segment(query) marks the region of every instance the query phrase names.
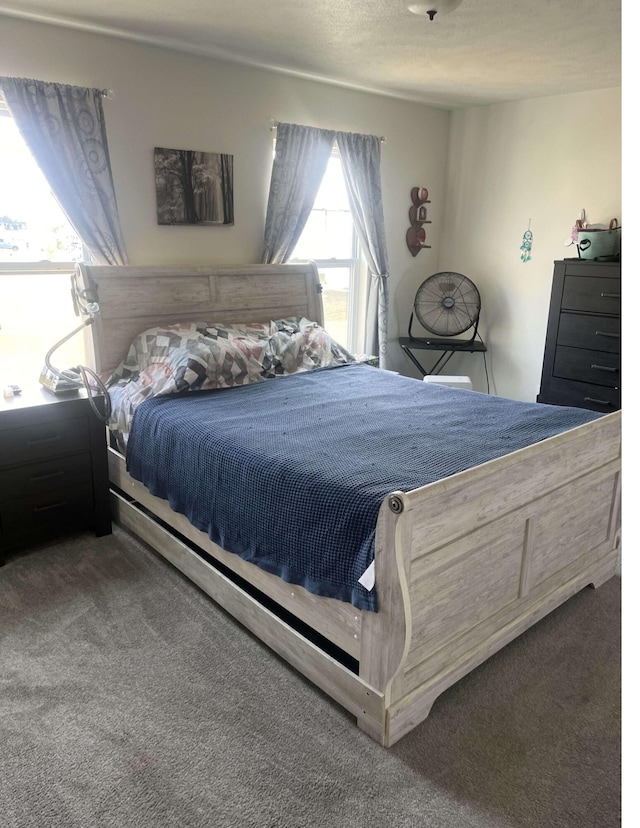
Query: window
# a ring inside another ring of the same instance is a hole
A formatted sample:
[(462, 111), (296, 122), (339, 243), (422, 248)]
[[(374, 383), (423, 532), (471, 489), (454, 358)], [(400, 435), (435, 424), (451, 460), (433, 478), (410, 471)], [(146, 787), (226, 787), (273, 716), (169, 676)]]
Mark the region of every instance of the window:
[[(0, 95), (0, 386), (15, 383), (22, 386), (37, 380), (47, 352), (52, 345), (80, 324), (81, 320), (75, 316), (70, 295), (70, 276), (77, 261), (89, 259), (85, 249), (51, 193), (44, 177), (21, 137)], [(54, 364), (64, 367), (85, 362), (84, 337), (79, 334), (63, 346), (55, 355)]]
[(312, 260), (316, 263), (323, 288), (323, 297), (325, 328), (334, 339), (356, 354), (363, 351), (363, 331), (360, 321), (364, 316), (361, 306), (364, 301), (362, 286), (363, 265), (360, 257), (356, 233), (351, 213), (339, 155), (335, 148), (308, 220), (291, 258), (298, 260)]

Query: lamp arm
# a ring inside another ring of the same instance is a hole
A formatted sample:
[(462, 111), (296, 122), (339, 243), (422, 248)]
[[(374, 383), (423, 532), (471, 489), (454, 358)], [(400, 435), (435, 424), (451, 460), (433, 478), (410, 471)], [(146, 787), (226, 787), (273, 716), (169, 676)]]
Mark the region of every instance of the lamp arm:
[[(75, 385), (79, 388), (84, 388), (94, 414), (103, 421), (107, 421), (111, 414), (111, 400), (107, 388), (95, 372), (85, 366), (81, 365), (65, 370), (61, 370), (52, 365), (51, 360), (53, 353), (66, 342), (86, 327), (93, 324), (99, 312), (99, 306), (95, 303), (88, 303), (87, 312), (91, 314), (83, 323), (53, 345), (45, 356), (45, 367), (50, 373)], [(101, 393), (105, 401), (105, 413), (100, 412), (94, 400), (94, 393), (95, 389)], [(89, 376), (93, 381), (93, 387), (89, 380)]]
[(61, 371), (53, 366), (50, 361), (53, 353), (66, 342), (89, 325), (93, 324), (95, 317), (92, 316), (86, 320), (68, 334), (53, 345), (49, 350), (45, 356), (45, 364), (48, 369), (53, 372), (68, 379), (73, 380), (72, 376), (67, 377), (66, 374), (72, 372), (68, 371)]

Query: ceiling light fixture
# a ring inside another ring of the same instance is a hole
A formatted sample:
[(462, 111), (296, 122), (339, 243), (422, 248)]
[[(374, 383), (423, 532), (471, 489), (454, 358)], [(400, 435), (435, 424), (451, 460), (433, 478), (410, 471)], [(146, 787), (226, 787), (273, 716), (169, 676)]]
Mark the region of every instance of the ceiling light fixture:
[(408, 6), (409, 11), (417, 15), (423, 16), (427, 15), (432, 22), (437, 15), (444, 15), (454, 10), (461, 4), (462, 0), (425, 0), (425, 1), (412, 4)]

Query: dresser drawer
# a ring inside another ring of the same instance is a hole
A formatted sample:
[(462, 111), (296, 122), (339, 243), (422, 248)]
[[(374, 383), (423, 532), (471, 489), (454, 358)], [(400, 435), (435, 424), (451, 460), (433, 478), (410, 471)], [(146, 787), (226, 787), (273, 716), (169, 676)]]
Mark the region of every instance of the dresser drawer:
[(561, 302), (562, 310), (571, 310), (616, 315), (620, 315), (621, 303), (621, 280), (617, 278), (570, 276), (565, 276)]
[(596, 385), (619, 387), (621, 382), (620, 355), (569, 347), (557, 346), (554, 365), (553, 376), (568, 379), (572, 379)]
[(74, 485), (80, 487), (92, 487), (92, 472), (91, 457), (88, 453), (55, 458), (36, 463), (9, 468), (0, 473), (0, 501), (18, 498), (48, 491), (56, 491), (62, 488)]
[(538, 401), (542, 403), (579, 407), (607, 413), (620, 409), (621, 403), (621, 393), (619, 388), (595, 385), (554, 377), (547, 383), (543, 392), (538, 396)]
[(621, 349), (621, 322), (619, 317), (615, 317), (584, 315), (573, 313), (561, 312), (560, 317), (557, 338), (558, 345), (580, 348), (585, 348), (596, 351), (603, 351), (620, 354)]
[(0, 431), (0, 466), (4, 467), (78, 452), (89, 451), (89, 431), (86, 417), (44, 423)]
[(93, 507), (93, 488), (89, 486), (82, 487), (72, 486), (53, 491), (37, 494), (22, 498), (17, 498), (0, 503), (0, 523), (3, 533), (9, 541), (11, 534), (25, 527), (35, 531), (40, 528), (47, 529), (53, 524), (59, 523), (66, 525), (77, 521), (77, 516), (85, 513), (91, 518)]

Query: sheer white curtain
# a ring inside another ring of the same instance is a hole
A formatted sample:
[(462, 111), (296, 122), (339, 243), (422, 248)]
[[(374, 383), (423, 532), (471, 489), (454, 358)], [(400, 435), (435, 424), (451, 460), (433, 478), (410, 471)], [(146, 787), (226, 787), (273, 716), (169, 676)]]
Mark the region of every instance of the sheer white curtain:
[(118, 265), (127, 263), (112, 177), (106, 134), (101, 90), (49, 83), (30, 79), (1, 77), (0, 86), (11, 114), (22, 136), (47, 180), (53, 194), (80, 238), (99, 264)]

